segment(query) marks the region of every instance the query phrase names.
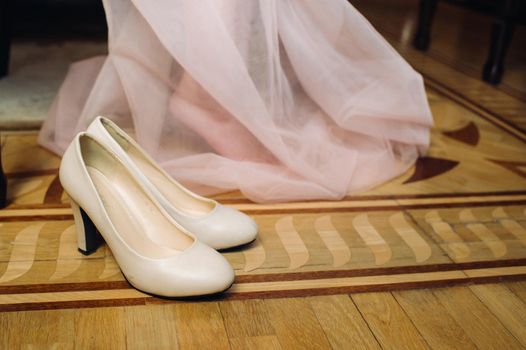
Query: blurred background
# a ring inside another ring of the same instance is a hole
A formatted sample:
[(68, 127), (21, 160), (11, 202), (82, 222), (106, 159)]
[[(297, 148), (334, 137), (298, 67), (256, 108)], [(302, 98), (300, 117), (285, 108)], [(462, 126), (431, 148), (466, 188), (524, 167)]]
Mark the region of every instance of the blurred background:
[(107, 52), (106, 39), (107, 29), (103, 6), (101, 0), (0, 0), (0, 33), (2, 43), (0, 47), (4, 69), (4, 77), (0, 79), (0, 129), (33, 129), (39, 127), (46, 115), (50, 105), (66, 73), (70, 63)]

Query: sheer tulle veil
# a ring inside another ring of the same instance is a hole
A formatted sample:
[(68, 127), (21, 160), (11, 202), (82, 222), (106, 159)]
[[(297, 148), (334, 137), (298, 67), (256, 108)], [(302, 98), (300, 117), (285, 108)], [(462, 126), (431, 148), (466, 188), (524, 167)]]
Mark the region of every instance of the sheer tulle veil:
[(61, 155), (76, 132), (84, 130), (97, 115), (105, 115), (133, 134), (140, 144), (174, 177), (204, 194), (239, 189), (248, 198), (260, 202), (318, 199), (335, 199), (370, 188), (401, 174), (427, 149), (432, 119), (421, 78), (346, 0), (104, 0), (109, 30), (109, 54), (105, 57), (96, 57), (72, 64), (39, 135), (39, 144)]

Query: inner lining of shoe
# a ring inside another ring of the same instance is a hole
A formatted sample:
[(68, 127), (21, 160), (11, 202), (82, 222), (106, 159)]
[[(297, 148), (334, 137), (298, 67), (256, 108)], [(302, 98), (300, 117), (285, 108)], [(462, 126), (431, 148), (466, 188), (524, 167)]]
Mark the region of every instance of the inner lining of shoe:
[(120, 133), (107, 123), (103, 122), (104, 127), (126, 152), (141, 171), (170, 203), (178, 209), (183, 211), (187, 214), (193, 216), (202, 216), (210, 213), (215, 207), (215, 202), (211, 200), (199, 198), (188, 192), (178, 183), (172, 179), (148, 160), (141, 151), (125, 139)]
[(90, 176), (108, 215), (118, 234), (135, 250), (140, 254), (148, 257), (159, 258), (171, 256), (176, 252), (186, 250), (195, 240), (185, 233), (172, 222), (151, 199), (137, 182), (129, 173), (125, 167), (95, 141), (90, 138), (84, 137), (81, 141), (82, 154)]

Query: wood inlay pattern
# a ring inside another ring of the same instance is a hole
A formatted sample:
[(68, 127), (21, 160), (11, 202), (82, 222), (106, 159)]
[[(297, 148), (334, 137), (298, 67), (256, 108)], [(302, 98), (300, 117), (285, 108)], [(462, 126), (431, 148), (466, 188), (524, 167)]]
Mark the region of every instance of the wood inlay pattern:
[(315, 221), (315, 228), (318, 233), (322, 239), (327, 248), (331, 252), (333, 259), (333, 266), (338, 267), (344, 265), (351, 260), (351, 252), (349, 247), (348, 247), (338, 231), (333, 225), (330, 216), (326, 215), (318, 218)]
[(354, 227), (365, 243), (371, 250), (375, 258), (376, 265), (382, 265), (386, 263), (391, 259), (392, 255), (392, 251), (390, 247), (384, 239), (378, 232), (371, 224), (368, 219), (367, 214), (360, 214), (353, 219), (353, 225)]
[(294, 226), (293, 217), (291, 216), (286, 216), (276, 222), (275, 229), (283, 245), (289, 256), (290, 262), (288, 269), (294, 270), (306, 264), (309, 258), (309, 253), (300, 235)]
[(424, 180), (440, 175), (449, 171), (458, 165), (458, 162), (452, 160), (435, 158), (431, 157), (423, 157), (418, 159), (415, 168), (413, 175), (409, 179), (404, 182), (406, 184)]
[(448, 131), (444, 132), (444, 136), (445, 135), (456, 140), (472, 146), (476, 146), (478, 144), (480, 136), (477, 126), (474, 122), (469, 122), (466, 126), (460, 129), (452, 131)]
[[(428, 94), (436, 125), (432, 132), (429, 153), (403, 175), (366, 193), (347, 197), (338, 202), (318, 201), (291, 203), (253, 204), (236, 191), (219, 195), (217, 199), (253, 216), (261, 230), (258, 239), (247, 246), (222, 252), (236, 270), (236, 283), (227, 293), (202, 300), (261, 298), (316, 295), (388, 290), (487, 282), (502, 279), (522, 279), (526, 273), (526, 178), (503, 163), (517, 167), (517, 159), (526, 159), (526, 142), (520, 131), (507, 122), (433, 80), (428, 80)], [(166, 302), (135, 292), (124, 279), (114, 258), (105, 244), (88, 258), (76, 252), (76, 237), (71, 210), (58, 180), (58, 158), (36, 146), (36, 134), (6, 136), (4, 165), (10, 180), (10, 203), (0, 214), (0, 294), (3, 298), (2, 310), (126, 305)], [(40, 159), (30, 166), (18, 162), (17, 150), (22, 154), (38, 154)]]
[(76, 229), (74, 224), (67, 227), (60, 235), (60, 240), (57, 260), (56, 261), (56, 267), (54, 273), (49, 279), (51, 281), (63, 279), (75, 272), (79, 268), (82, 263), (82, 256), (80, 252), (78, 252), (77, 248)]
[(409, 223), (402, 212), (390, 215), (389, 220), (391, 225), (402, 238), (405, 242), (411, 249), (415, 256), (416, 262), (421, 263), (426, 261), (430, 258), (432, 254), (432, 250), (430, 246), (424, 239)]
[(23, 275), (30, 270), (34, 262), (37, 245), (38, 236), (45, 223), (35, 223), (37, 224), (32, 224), (26, 227), (19, 232), (11, 243), (12, 246), (10, 258), (4, 273), (0, 277), (0, 283), (8, 282), (17, 278)]

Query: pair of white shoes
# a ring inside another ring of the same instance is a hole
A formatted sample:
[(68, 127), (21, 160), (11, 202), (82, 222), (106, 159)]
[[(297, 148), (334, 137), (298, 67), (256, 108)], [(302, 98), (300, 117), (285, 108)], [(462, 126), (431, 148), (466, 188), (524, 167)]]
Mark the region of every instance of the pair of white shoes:
[(245, 214), (193, 193), (166, 174), (140, 147), (132, 138), (111, 121), (103, 117), (97, 117), (91, 124), (86, 132), (80, 133), (75, 137), (63, 156), (60, 168), (60, 182), (70, 198), (77, 230), (79, 250), (86, 255), (94, 252), (102, 242), (100, 235), (107, 243), (127, 280), (137, 289), (153, 294), (170, 297), (203, 295), (220, 292), (229, 288), (235, 279), (233, 269), (226, 260), (216, 249), (224, 249), (248, 243), (255, 239), (258, 229), (256, 223)]

